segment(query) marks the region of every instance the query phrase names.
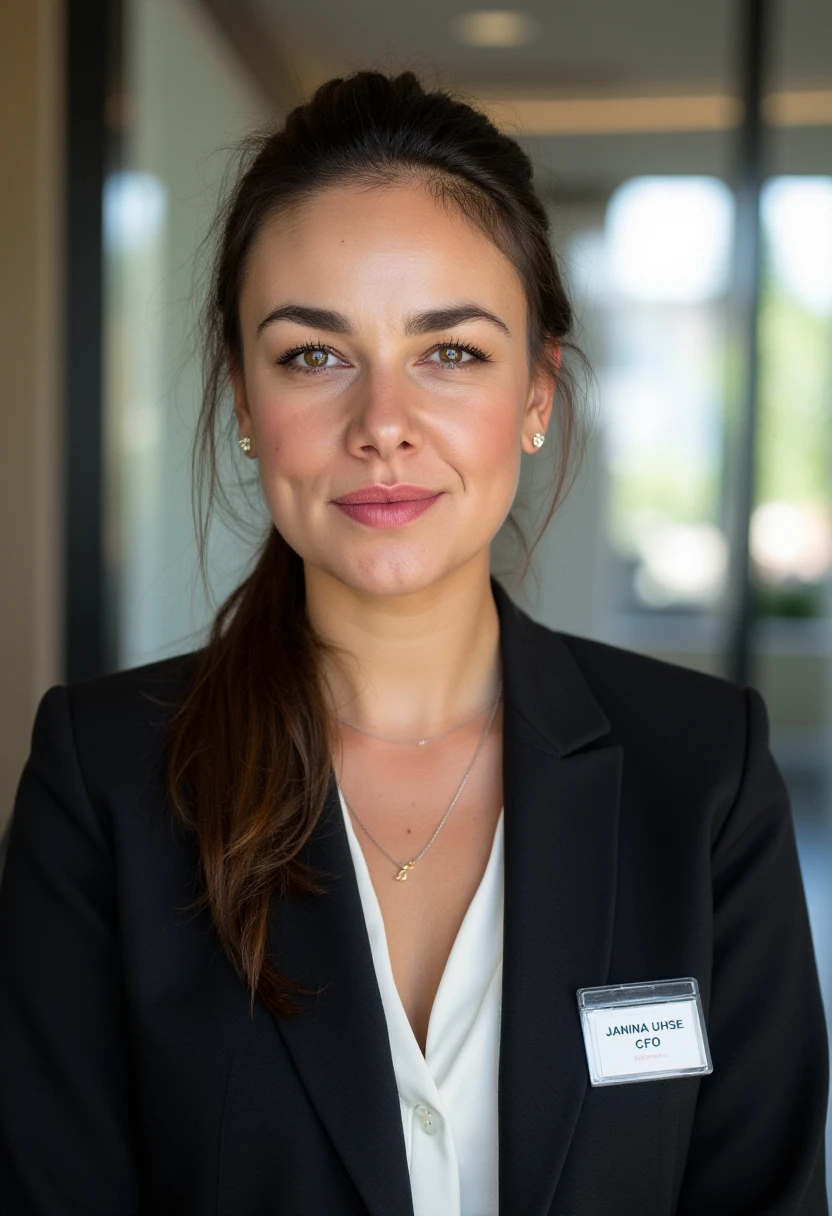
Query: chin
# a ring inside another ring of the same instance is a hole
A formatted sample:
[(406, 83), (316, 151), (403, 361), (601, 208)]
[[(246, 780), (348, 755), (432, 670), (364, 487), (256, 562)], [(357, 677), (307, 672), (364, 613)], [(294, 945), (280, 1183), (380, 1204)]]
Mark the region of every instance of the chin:
[(353, 561), (344, 561), (343, 554), (338, 561), (322, 565), (328, 574), (360, 594), (383, 597), (401, 597), (422, 592), (441, 581), (456, 569), (456, 563), (447, 564), (437, 561), (435, 553), (427, 560), (421, 560), (412, 554), (387, 554), (366, 555)]

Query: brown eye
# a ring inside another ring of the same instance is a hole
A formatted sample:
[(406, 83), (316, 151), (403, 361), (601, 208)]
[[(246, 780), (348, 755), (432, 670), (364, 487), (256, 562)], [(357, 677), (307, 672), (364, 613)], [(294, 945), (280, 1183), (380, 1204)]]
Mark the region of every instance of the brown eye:
[(461, 361), (463, 353), (460, 348), (452, 346), (446, 346), (438, 348), (438, 352), (441, 362), (450, 363), (457, 363)]
[(318, 367), (324, 364), (327, 358), (327, 352), (319, 349), (311, 349), (303, 352), (303, 358), (306, 365), (310, 367)]

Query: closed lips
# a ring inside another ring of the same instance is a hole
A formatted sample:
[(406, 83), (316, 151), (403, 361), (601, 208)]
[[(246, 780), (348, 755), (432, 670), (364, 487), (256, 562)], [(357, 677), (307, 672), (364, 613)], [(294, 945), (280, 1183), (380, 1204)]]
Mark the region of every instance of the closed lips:
[(358, 524), (380, 529), (401, 527), (413, 522), (429, 510), (442, 495), (442, 491), (433, 492), (423, 487), (400, 484), (392, 487), (378, 486), (365, 487), (347, 494), (333, 501), (340, 511)]
[(416, 501), (435, 497), (442, 491), (436, 491), (413, 485), (402, 484), (388, 487), (380, 486), (371, 486), (362, 488), (343, 495), (333, 500), (338, 504), (348, 505), (392, 503), (407, 501)]

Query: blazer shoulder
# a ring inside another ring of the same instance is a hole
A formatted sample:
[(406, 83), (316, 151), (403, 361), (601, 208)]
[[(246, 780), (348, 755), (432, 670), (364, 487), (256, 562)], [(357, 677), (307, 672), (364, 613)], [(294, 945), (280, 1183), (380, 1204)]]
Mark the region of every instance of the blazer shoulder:
[(646, 681), (657, 686), (687, 688), (702, 695), (719, 697), (732, 696), (742, 692), (742, 687), (726, 677), (706, 672), (628, 648), (578, 635), (549, 629), (563, 641), (580, 664), (599, 676), (613, 680)]
[(159, 772), (169, 735), (169, 723), (186, 694), (193, 675), (198, 651), (192, 651), (154, 662), (52, 687), (43, 697), (38, 713), (39, 722), (53, 720), (58, 729), (69, 730), (82, 773), (91, 788), (141, 773), (146, 779)]
[(174, 709), (179, 705), (189, 686), (199, 652), (194, 650), (152, 662), (72, 682), (65, 686), (74, 716), (91, 716), (99, 719), (103, 716), (115, 715), (118, 719), (135, 714), (145, 716), (151, 706)]
[(689, 790), (721, 788), (730, 793), (722, 808), (725, 812), (739, 792), (748, 769), (762, 762), (768, 773), (770, 764), (768, 711), (760, 694), (733, 681), (619, 647), (569, 634), (558, 634), (562, 643), (567, 647), (596, 700), (611, 724), (606, 742), (623, 744), (636, 771), (651, 774), (668, 785)]
[(596, 698), (616, 730), (628, 723), (649, 722), (654, 738), (666, 731), (676, 739), (683, 730), (703, 742), (711, 733), (728, 732), (739, 741), (745, 733), (748, 711), (748, 690), (732, 680), (611, 644), (568, 633), (552, 631), (565, 645)]

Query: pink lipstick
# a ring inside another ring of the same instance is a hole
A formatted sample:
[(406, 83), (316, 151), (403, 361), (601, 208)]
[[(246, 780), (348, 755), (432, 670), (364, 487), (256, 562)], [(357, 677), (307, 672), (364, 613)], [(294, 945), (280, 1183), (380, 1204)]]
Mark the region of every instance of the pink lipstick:
[(332, 503), (356, 522), (380, 528), (401, 526), (421, 516), (442, 494), (422, 487), (406, 483), (399, 483), (391, 486), (377, 485), (366, 486), (341, 496)]

